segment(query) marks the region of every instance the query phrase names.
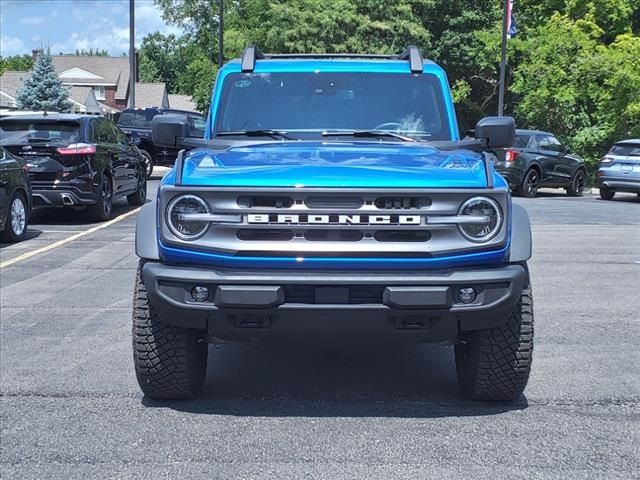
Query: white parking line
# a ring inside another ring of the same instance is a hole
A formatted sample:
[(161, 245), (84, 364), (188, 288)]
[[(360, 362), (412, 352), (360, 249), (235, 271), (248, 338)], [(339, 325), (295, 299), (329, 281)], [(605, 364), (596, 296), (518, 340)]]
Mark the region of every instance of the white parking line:
[(16, 257), (0, 263), (0, 268), (5, 268), (32, 257), (39, 254), (49, 251), (87, 235), (110, 226), (138, 212), (142, 208), (138, 206), (138, 208), (122, 214), (109, 221), (84, 231), (82, 231), (71, 236), (35, 250), (23, 254)]

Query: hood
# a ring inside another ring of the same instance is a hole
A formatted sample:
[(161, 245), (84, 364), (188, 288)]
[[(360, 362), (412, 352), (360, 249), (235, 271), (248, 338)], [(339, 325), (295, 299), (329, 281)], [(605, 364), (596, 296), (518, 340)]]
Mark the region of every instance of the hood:
[[(348, 143), (310, 142), (284, 142), (235, 147), (222, 151), (207, 149), (192, 150), (185, 159), (181, 184), (191, 186), (250, 187), (300, 187), (403, 188), (483, 188), (487, 186), (484, 163), (480, 154), (465, 150), (441, 151), (427, 145), (361, 142)], [(503, 185), (501, 178), (493, 172), (495, 186)], [(165, 180), (173, 183), (173, 171)]]

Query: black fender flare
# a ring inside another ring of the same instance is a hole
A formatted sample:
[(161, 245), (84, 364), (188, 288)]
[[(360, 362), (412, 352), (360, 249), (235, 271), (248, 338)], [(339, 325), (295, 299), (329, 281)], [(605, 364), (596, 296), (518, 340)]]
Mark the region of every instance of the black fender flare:
[(138, 257), (150, 260), (159, 260), (158, 242), (157, 237), (158, 231), (156, 206), (158, 201), (154, 198), (143, 206), (137, 216), (136, 222), (135, 245), (135, 252)]
[(525, 208), (519, 205), (512, 204), (511, 235), (511, 241), (509, 259), (510, 262), (523, 262), (529, 260), (532, 254), (532, 239), (530, 219)]

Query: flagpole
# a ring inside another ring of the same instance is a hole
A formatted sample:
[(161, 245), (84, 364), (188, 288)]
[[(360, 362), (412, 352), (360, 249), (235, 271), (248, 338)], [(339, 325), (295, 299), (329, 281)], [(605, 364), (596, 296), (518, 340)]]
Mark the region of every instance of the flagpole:
[(134, 109), (136, 105), (135, 100), (136, 68), (135, 49), (135, 0), (130, 0), (129, 3), (129, 67), (130, 71), (129, 78), (129, 107)]
[(506, 74), (506, 65), (507, 43), (508, 26), (510, 18), (509, 5), (510, 0), (504, 0), (503, 25), (502, 36), (501, 55), (499, 89), (498, 110), (498, 116), (503, 116), (504, 110), (505, 80)]

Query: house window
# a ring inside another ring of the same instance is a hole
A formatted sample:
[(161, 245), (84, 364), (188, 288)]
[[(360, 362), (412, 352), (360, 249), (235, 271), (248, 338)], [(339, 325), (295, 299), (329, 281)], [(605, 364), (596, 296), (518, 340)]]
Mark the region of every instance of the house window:
[(103, 86), (95, 86), (94, 89), (94, 93), (96, 100), (103, 101), (106, 99), (105, 94), (105, 87)]

